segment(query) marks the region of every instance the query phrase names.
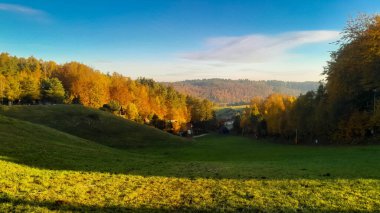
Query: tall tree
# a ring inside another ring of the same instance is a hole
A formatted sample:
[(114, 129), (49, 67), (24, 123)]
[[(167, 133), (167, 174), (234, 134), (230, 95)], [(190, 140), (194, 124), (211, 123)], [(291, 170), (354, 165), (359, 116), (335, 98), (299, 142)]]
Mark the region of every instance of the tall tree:
[(61, 82), (58, 78), (46, 78), (48, 79), (43, 79), (41, 83), (41, 92), (43, 101), (47, 101), (55, 103), (62, 103), (65, 97), (65, 91)]

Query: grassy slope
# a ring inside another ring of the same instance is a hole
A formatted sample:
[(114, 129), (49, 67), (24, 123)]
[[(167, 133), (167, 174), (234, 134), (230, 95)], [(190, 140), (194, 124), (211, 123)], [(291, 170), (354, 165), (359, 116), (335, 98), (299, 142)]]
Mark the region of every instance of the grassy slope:
[(89, 171), (112, 172), (126, 172), (125, 168), (134, 167), (137, 165), (144, 165), (144, 161), (138, 159), (143, 159), (137, 154), (124, 152), (120, 150), (101, 145), (48, 127), (7, 117), (0, 115), (0, 159), (33, 167), (50, 169), (55, 170), (68, 170)]
[(333, 147), (287, 146), (251, 140), (239, 137), (225, 137), (212, 135), (180, 147), (162, 147), (126, 150), (111, 148), (40, 125), (0, 116), (0, 183), (0, 210), (9, 211), (79, 210), (118, 211), (186, 210), (193, 211), (203, 210), (212, 211), (250, 211), (254, 210), (269, 211), (338, 211), (343, 212), (380, 210), (380, 165), (380, 146)]
[(152, 127), (138, 124), (99, 110), (87, 108), (79, 105), (51, 105), (47, 106), (19, 106), (5, 107), (3, 105), (0, 109), (0, 114), (48, 126), (79, 137), (90, 140), (112, 147), (122, 148), (160, 145), (179, 144), (174, 142), (185, 141), (183, 139), (161, 131)]

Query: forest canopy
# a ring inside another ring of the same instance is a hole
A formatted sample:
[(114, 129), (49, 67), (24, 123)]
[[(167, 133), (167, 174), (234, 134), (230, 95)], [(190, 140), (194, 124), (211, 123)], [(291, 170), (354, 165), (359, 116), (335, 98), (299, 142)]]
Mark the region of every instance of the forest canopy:
[(172, 87), (157, 83), (150, 79), (142, 78), (134, 80), (117, 73), (105, 74), (81, 63), (75, 62), (66, 63), (62, 65), (58, 64), (53, 61), (47, 61), (39, 60), (33, 57), (25, 58), (12, 56), (7, 53), (0, 53), (0, 97), (3, 104), (65, 103), (76, 103), (91, 107), (107, 110), (123, 116), (128, 119), (140, 122), (155, 122), (155, 124), (160, 122), (171, 121), (171, 130), (178, 131), (188, 122), (193, 122), (202, 121), (210, 118), (213, 104), (210, 101), (189, 97), (176, 91)]
[[(380, 92), (380, 16), (361, 15), (356, 19), (349, 21), (342, 33), (341, 39), (337, 41), (338, 49), (331, 53), (331, 57), (323, 73), (325, 80), (321, 82), (318, 88), (301, 95), (297, 98), (293, 96), (279, 93), (273, 93), (266, 97), (257, 96), (251, 100), (250, 107), (246, 108), (241, 115), (237, 116), (234, 123), (235, 129), (242, 134), (252, 133), (258, 136), (272, 136), (281, 137), (293, 140), (297, 143), (317, 142), (342, 143), (361, 143), (370, 139), (376, 139), (380, 128), (380, 102), (378, 97)], [(18, 58), (3, 52), (0, 56), (0, 95), (2, 103), (32, 104), (37, 103), (78, 103), (88, 106), (98, 108), (118, 114), (128, 119), (150, 124), (158, 128), (169, 130), (175, 132), (185, 129), (188, 121), (205, 128), (207, 122), (214, 119), (213, 103), (208, 100), (192, 97), (176, 91), (173, 87), (144, 78), (133, 80), (117, 73), (105, 74), (81, 63), (72, 62), (61, 65), (51, 61), (42, 61), (33, 57), (25, 58)], [(192, 84), (218, 85), (218, 81), (234, 85), (234, 82), (218, 79), (211, 79), (207, 81), (188, 81)], [(296, 89), (306, 85), (292, 85)], [(241, 80), (250, 85), (250, 81)], [(255, 97), (253, 92), (250, 97)], [(170, 121), (170, 126), (165, 125)], [(231, 95), (226, 93), (227, 98)]]
[[(310, 91), (300, 96), (294, 101), (281, 102), (281, 98), (272, 96), (264, 101), (258, 102), (253, 101), (250, 108), (243, 114), (243, 118), (237, 118), (245, 122), (241, 128), (255, 129), (257, 125), (264, 121), (268, 126), (268, 134), (277, 135), (300, 142), (310, 142), (359, 143), (367, 141), (372, 138), (376, 140), (380, 127), (380, 103), (379, 99), (380, 89), (380, 16), (359, 15), (359, 17), (348, 22), (347, 27), (343, 30), (341, 38), (337, 43), (339, 48), (331, 54), (331, 58), (323, 73), (327, 80), (322, 82), (316, 91)], [(273, 103), (268, 106), (268, 101)], [(272, 119), (276, 120), (272, 123)]]

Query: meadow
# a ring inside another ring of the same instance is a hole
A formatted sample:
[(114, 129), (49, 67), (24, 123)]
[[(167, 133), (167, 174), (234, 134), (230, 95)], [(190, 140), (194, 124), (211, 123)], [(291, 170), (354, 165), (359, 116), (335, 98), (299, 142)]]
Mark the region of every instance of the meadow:
[[(258, 140), (236, 136), (225, 136), (213, 134), (195, 139), (179, 139), (151, 128), (118, 120), (119, 118), (106, 113), (76, 106), (43, 106), (35, 107), (26, 106), (0, 109), (0, 210), (4, 212), (15, 211), (88, 211), (179, 212), (349, 212), (380, 212), (380, 146), (373, 145), (361, 146), (317, 146), (287, 145), (275, 143), (269, 139)], [(141, 134), (138, 138), (144, 140), (144, 146), (136, 146), (137, 141), (129, 138), (124, 128), (131, 128), (131, 124), (135, 129), (134, 134)], [(43, 121), (38, 115), (42, 111), (46, 111), (45, 119), (60, 116), (64, 122)], [(65, 123), (64, 119), (76, 120), (81, 130), (75, 130)], [(110, 123), (119, 122), (114, 131), (115, 137), (107, 133), (112, 130)], [(87, 114), (97, 118), (97, 124), (89, 124)], [(99, 136), (102, 127), (110, 142)], [(153, 140), (149, 134), (157, 137), (157, 141), (148, 141)], [(90, 137), (92, 131), (95, 136)]]
[(242, 114), (243, 110), (250, 107), (249, 105), (240, 105), (236, 106), (216, 106), (212, 109), (215, 111), (215, 115), (218, 121), (219, 120), (227, 120), (234, 119), (237, 114)]

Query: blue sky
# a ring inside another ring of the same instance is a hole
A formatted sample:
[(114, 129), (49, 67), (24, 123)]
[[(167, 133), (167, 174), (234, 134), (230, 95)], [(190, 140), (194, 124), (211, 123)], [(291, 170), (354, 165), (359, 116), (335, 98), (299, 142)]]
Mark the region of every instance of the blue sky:
[(54, 60), (59, 62), (78, 61), (89, 65), (104, 72), (111, 72), (115, 71), (134, 78), (141, 76), (153, 78), (159, 81), (169, 81), (205, 78), (220, 78), (266, 80), (273, 79), (298, 81), (313, 80), (317, 81), (323, 78), (320, 74), (329, 58), (329, 52), (336, 48), (331, 42), (336, 40), (348, 19), (362, 13), (374, 14), (380, 10), (380, 1), (340, 0), (277, 1), (233, 0), (113, 0), (106, 1), (66, 0), (0, 1), (0, 51), (19, 56), (33, 56), (47, 60)]

